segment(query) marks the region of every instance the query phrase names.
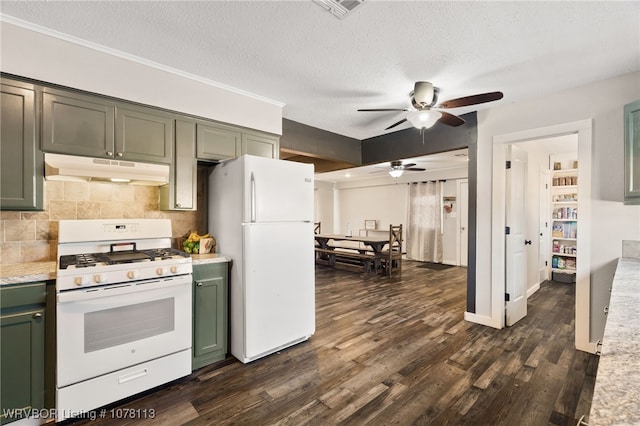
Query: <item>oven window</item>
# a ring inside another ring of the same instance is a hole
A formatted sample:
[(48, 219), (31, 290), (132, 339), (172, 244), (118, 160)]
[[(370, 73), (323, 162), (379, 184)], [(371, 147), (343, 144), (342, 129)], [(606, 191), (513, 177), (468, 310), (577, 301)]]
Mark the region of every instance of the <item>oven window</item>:
[(136, 341), (175, 330), (174, 298), (164, 299), (97, 311), (84, 314), (84, 351), (87, 353)]

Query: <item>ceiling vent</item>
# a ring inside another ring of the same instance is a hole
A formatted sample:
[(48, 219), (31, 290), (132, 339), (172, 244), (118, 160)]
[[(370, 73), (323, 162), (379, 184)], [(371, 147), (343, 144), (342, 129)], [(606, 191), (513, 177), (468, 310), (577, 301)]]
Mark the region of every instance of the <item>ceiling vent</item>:
[(322, 6), (326, 10), (330, 12), (335, 16), (341, 19), (343, 19), (352, 11), (358, 6), (362, 4), (365, 0), (312, 0), (316, 3)]

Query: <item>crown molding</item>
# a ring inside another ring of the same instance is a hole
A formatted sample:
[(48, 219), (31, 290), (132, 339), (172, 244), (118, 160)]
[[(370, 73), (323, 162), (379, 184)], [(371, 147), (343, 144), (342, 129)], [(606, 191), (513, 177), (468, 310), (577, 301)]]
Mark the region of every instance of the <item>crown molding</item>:
[(167, 66), (115, 49), (92, 42), (20, 19), (6, 14), (0, 13), (0, 22), (11, 24), (22, 28), (84, 47), (136, 63), (169, 73), (198, 82), (220, 89), (251, 98), (283, 108), (285, 103), (268, 98), (208, 79), (174, 68)]

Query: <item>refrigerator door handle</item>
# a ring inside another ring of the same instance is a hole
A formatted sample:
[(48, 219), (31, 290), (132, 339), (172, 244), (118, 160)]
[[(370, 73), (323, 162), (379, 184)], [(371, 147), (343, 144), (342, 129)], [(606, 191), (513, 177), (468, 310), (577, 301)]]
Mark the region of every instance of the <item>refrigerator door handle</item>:
[(255, 178), (253, 173), (252, 171), (250, 179), (251, 191), (251, 214), (250, 221), (252, 222), (256, 222), (256, 195)]

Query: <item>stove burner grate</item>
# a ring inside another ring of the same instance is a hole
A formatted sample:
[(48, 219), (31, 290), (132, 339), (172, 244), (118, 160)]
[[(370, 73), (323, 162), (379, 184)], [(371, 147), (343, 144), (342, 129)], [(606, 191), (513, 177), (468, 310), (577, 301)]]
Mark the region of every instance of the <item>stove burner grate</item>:
[(60, 257), (60, 269), (94, 267), (100, 265), (110, 265), (128, 263), (145, 262), (163, 260), (179, 257), (188, 258), (189, 254), (179, 250), (171, 248), (159, 248), (155, 249), (118, 251), (113, 252), (84, 254), (64, 255)]

